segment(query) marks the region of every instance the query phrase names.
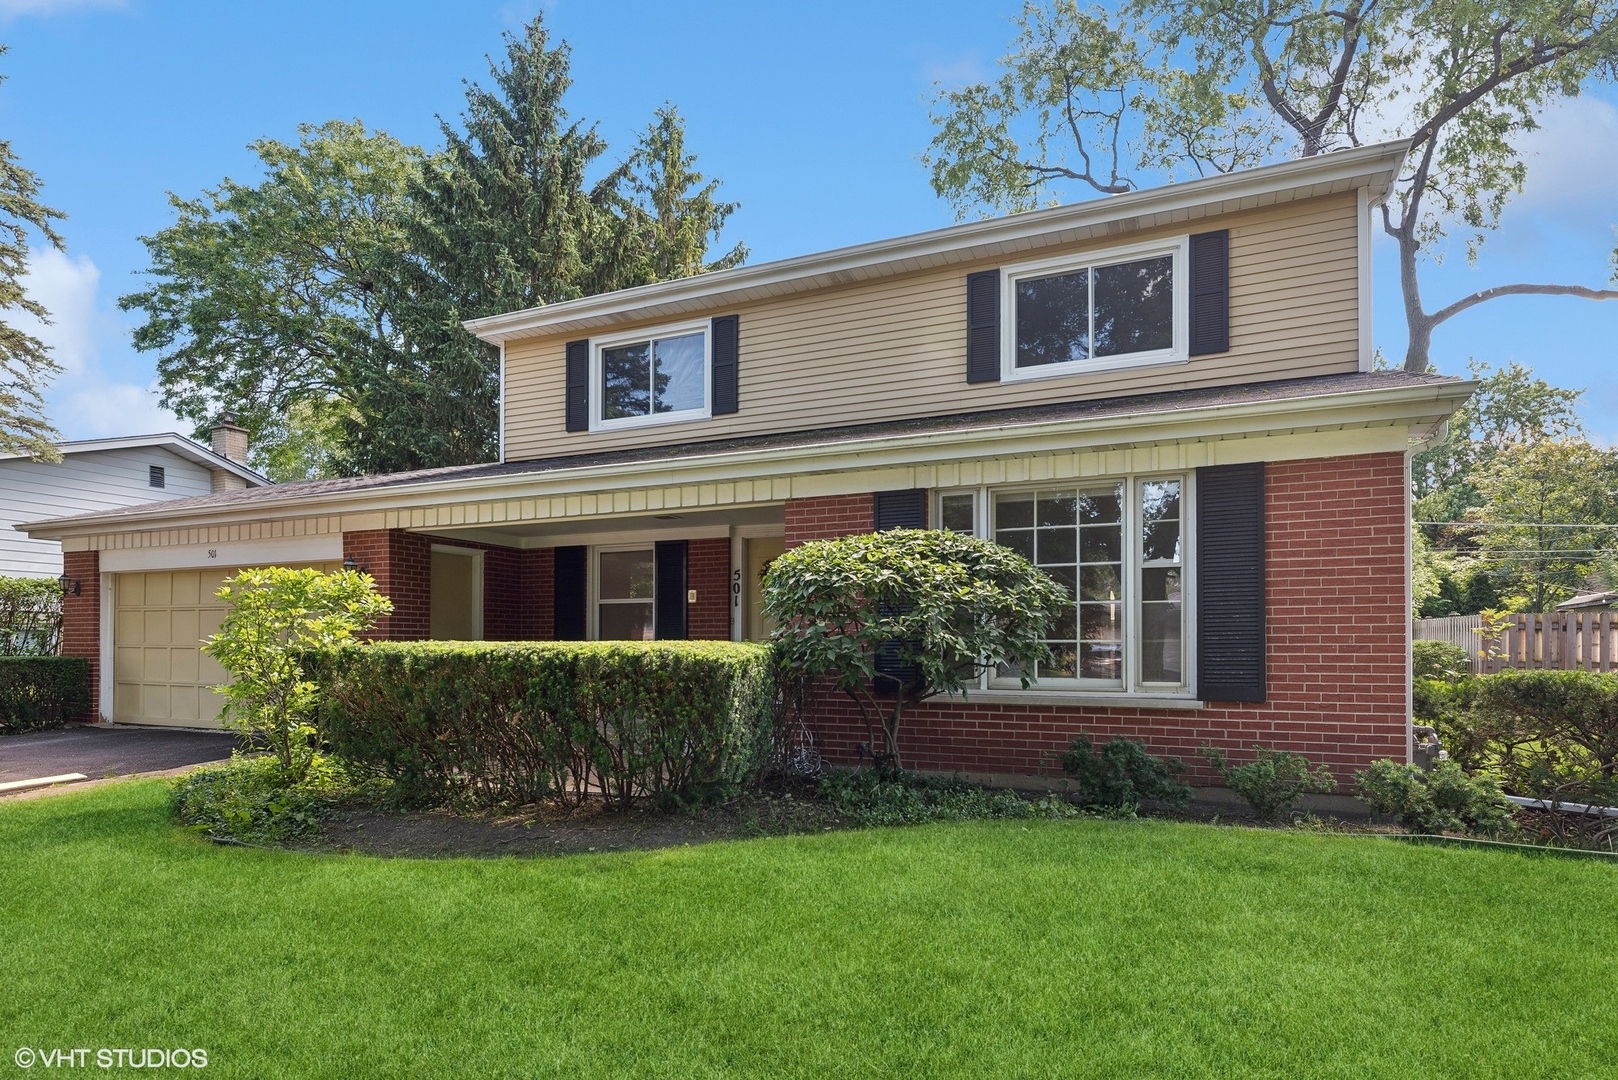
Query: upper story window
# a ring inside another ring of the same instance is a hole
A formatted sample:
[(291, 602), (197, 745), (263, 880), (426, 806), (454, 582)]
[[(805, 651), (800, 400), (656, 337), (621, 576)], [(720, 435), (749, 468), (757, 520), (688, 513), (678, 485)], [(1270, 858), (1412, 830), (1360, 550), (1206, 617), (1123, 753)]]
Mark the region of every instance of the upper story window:
[(1130, 366), (1184, 361), (1188, 355), (1187, 240), (1181, 238), (1167, 242), (1139, 245), (1078, 257), (1068, 257), (1008, 268), (1004, 276), (1002, 308), (1011, 315), (1003, 323), (1002, 378), (1008, 380), (1043, 377)]
[(592, 342), (592, 428), (605, 430), (654, 423), (704, 418), (710, 415), (709, 338), (707, 324), (699, 323), (648, 334), (643, 331), (629, 336), (600, 339)]

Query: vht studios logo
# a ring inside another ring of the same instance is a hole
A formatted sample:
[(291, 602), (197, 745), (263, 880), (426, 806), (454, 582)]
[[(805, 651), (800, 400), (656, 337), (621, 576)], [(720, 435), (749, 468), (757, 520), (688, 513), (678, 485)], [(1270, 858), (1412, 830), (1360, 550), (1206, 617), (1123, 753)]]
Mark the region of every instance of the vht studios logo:
[(149, 1069), (164, 1069), (206, 1068), (208, 1062), (207, 1049), (117, 1048), (41, 1048), (21, 1047), (14, 1052), (14, 1063), (22, 1069), (31, 1069), (37, 1065), (44, 1068), (99, 1068), (104, 1070), (118, 1068)]

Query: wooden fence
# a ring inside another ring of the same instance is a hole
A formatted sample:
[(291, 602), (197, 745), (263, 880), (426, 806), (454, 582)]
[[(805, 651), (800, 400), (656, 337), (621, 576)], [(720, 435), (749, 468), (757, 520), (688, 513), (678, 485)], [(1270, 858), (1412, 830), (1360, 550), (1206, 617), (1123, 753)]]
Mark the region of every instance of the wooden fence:
[(1511, 668), (1604, 671), (1618, 670), (1618, 611), (1570, 611), (1509, 615), (1497, 640), (1486, 644), (1481, 637), (1481, 616), (1458, 616), (1414, 621), (1415, 640), (1443, 640), (1460, 646), (1471, 656), (1474, 673), (1491, 673)]

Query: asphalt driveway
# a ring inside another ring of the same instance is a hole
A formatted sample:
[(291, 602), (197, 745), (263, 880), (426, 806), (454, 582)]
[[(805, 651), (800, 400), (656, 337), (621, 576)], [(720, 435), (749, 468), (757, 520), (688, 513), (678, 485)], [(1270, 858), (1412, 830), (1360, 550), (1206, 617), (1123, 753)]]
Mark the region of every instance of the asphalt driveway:
[(233, 733), (126, 726), (108, 727), (77, 727), (0, 737), (0, 783), (82, 772), (89, 779), (171, 769), (183, 766), (227, 759), (238, 742)]

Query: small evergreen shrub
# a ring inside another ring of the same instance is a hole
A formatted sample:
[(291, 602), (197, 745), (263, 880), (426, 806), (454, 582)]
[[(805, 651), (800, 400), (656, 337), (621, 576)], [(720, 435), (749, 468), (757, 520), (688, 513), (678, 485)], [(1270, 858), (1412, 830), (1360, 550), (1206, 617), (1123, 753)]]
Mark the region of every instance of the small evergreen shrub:
[(244, 756), (238, 753), (226, 764), (195, 770), (174, 782), (173, 805), (177, 819), (188, 828), (214, 838), (261, 844), (289, 842), (316, 834), (324, 818), (338, 805), (380, 796), (386, 785), (375, 779), (359, 776), (331, 757), (315, 754), (299, 776), (293, 776), (275, 756)]
[(1198, 751), (1214, 770), (1220, 773), (1229, 788), (1246, 801), (1260, 819), (1270, 821), (1304, 794), (1333, 792), (1336, 788), (1335, 780), (1323, 765), (1313, 769), (1305, 756), (1295, 752), (1279, 750), (1254, 744), (1255, 759), (1245, 764), (1233, 766), (1219, 749), (1206, 744)]
[(1471, 661), (1465, 649), (1451, 642), (1418, 640), (1412, 642), (1412, 675), (1414, 680), (1425, 680), (1434, 679), (1451, 680), (1471, 675)]
[(49, 656), (0, 656), (0, 734), (14, 734), (60, 725), (90, 711), (88, 661), (82, 658)]
[(575, 805), (594, 792), (624, 807), (640, 796), (663, 802), (690, 802), (728, 795), (753, 779), (769, 755), (776, 693), (770, 649), (752, 643), (663, 641), (659, 642), (379, 642), (318, 651), (308, 657), (309, 676), (320, 684), (320, 725), (334, 753), (390, 777), (404, 800), (433, 803), (466, 802), (476, 806), (521, 805), (551, 798)]
[(1142, 743), (1124, 738), (1111, 739), (1096, 753), (1088, 736), (1081, 734), (1074, 741), (1062, 759), (1064, 771), (1076, 781), (1080, 801), (1085, 806), (1117, 809), (1138, 807), (1143, 800), (1153, 799), (1175, 807), (1185, 807), (1192, 795), (1192, 787), (1174, 778), (1185, 772), (1186, 763), (1174, 758), (1160, 758), (1147, 753)]
[(988, 790), (956, 778), (922, 776), (896, 769), (878, 767), (855, 773), (836, 771), (821, 778), (819, 793), (838, 810), (869, 826), (911, 825), (932, 822), (997, 819), (1068, 818), (1080, 816), (1080, 810), (1054, 795), (1030, 801), (1009, 790)]
[(1392, 817), (1400, 824), (1415, 832), (1436, 834), (1447, 831), (1464, 831), (1495, 835), (1511, 830), (1515, 808), (1502, 794), (1496, 781), (1488, 775), (1471, 776), (1454, 761), (1441, 762), (1428, 773), (1418, 766), (1384, 759), (1372, 763), (1371, 767), (1356, 775), (1356, 793), (1376, 813)]

